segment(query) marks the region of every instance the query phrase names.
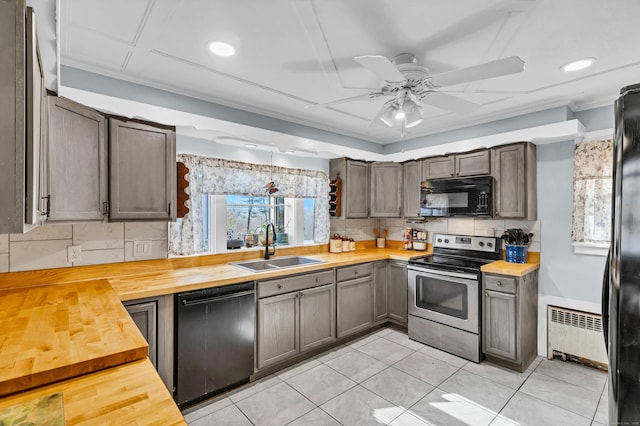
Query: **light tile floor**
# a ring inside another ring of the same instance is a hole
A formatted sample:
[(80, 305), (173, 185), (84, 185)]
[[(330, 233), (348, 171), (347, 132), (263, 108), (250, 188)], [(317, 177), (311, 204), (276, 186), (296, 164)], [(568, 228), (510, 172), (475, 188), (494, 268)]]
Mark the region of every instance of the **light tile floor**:
[(185, 411), (185, 418), (191, 426), (216, 425), (372, 425), (388, 424), (398, 426), (455, 425), (489, 425), (504, 426), (527, 425), (572, 425), (599, 426), (607, 423), (607, 376), (604, 372), (556, 360), (536, 359), (525, 373), (518, 373), (486, 362), (476, 364), (408, 339), (407, 334), (391, 328), (385, 328), (349, 344), (336, 348), (253, 383), (246, 385)]

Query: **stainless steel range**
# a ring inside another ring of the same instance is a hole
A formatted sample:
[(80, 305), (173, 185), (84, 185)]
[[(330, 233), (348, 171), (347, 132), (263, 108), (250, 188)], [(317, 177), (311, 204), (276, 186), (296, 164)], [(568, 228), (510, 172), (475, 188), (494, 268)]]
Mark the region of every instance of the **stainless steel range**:
[(481, 303), (480, 266), (501, 258), (499, 238), (490, 237), (443, 234), (434, 234), (433, 239), (434, 254), (411, 259), (408, 268), (409, 305), (408, 334), (410, 338), (476, 362), (481, 361)]

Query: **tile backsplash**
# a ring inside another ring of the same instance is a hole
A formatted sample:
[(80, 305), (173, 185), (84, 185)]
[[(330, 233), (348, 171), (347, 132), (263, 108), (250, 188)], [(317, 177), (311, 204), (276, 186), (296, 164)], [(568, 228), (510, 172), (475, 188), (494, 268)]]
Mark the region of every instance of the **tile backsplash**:
[[(88, 223), (66, 224), (47, 224), (36, 228), (24, 234), (0, 235), (0, 272), (12, 272), (41, 269), (87, 265), (167, 258), (168, 234), (168, 222), (127, 222), (125, 223)], [(133, 243), (138, 240), (151, 241), (151, 250), (143, 256), (133, 257)], [(71, 245), (79, 245), (81, 249), (81, 260), (68, 263), (66, 248)]]
[(517, 228), (523, 229), (524, 231), (533, 233), (532, 241), (529, 246), (529, 251), (540, 252), (541, 230), (541, 224), (539, 220), (535, 221), (515, 220), (502, 219), (498, 220), (488, 219), (458, 218), (443, 219), (430, 219), (424, 223), (406, 223), (404, 219), (379, 219), (379, 227), (388, 231), (388, 238), (392, 240), (402, 240), (405, 228), (410, 227), (428, 231), (428, 237), (429, 243), (432, 243), (432, 236), (436, 233), (443, 233), (484, 236), (501, 236), (506, 229)]

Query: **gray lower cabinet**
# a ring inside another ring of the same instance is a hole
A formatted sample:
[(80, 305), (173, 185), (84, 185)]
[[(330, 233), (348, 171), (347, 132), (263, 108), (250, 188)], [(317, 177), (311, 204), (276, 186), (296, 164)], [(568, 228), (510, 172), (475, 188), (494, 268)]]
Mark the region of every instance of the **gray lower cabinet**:
[(48, 99), (48, 182), (49, 186), (48, 197), (48, 221), (105, 221), (107, 194), (107, 169), (108, 165), (107, 148), (107, 132), (106, 119), (100, 112), (68, 99), (50, 95)]
[(174, 314), (173, 295), (162, 296), (128, 301), (123, 303), (132, 319), (148, 343), (149, 347), (149, 357), (169, 391), (173, 394), (173, 387), (174, 343), (173, 334)]
[(387, 270), (388, 290), (388, 315), (390, 319), (403, 324), (407, 324), (408, 294), (407, 267), (407, 262), (393, 261), (388, 262)]
[(537, 355), (537, 306), (538, 272), (537, 270), (520, 277), (484, 273), (483, 278), (483, 292), (482, 347), (487, 359), (523, 373)]
[(299, 293), (295, 292), (282, 295), (270, 297), (258, 300), (258, 365), (259, 369), (284, 360), (299, 353), (299, 336), (298, 303)]
[(370, 209), (370, 217), (384, 217), (388, 218), (395, 217), (401, 217), (402, 211), (402, 164), (390, 162), (378, 162), (370, 164), (370, 174), (371, 178), (370, 191), (371, 206)]
[(374, 300), (373, 304), (374, 308), (374, 322), (385, 320), (388, 318), (389, 310), (389, 304), (388, 267), (388, 261), (382, 261), (373, 263), (373, 276)]
[(331, 342), (335, 340), (336, 310), (335, 297), (336, 293), (334, 283), (301, 291), (299, 300), (300, 308), (300, 351), (303, 352)]
[(403, 193), (402, 197), (403, 201), (403, 205), (402, 212), (404, 217), (408, 218), (419, 217), (420, 213), (420, 187), (422, 179), (422, 165), (421, 161), (409, 161), (404, 163), (403, 164)]
[(331, 270), (280, 279), (258, 282), (257, 323), (258, 334), (257, 341), (257, 368), (261, 369), (278, 363), (298, 354), (331, 342), (335, 340), (336, 312), (334, 274)]
[(367, 329), (373, 325), (373, 279), (372, 277), (373, 265), (370, 263), (360, 265), (338, 268), (336, 272), (337, 280), (337, 336), (338, 338), (362, 331)]
[(493, 148), (494, 157), (492, 174), (495, 178), (494, 193), (494, 217), (533, 220), (537, 218), (536, 150), (536, 147), (530, 141)]
[(113, 220), (176, 220), (176, 144), (175, 127), (159, 125), (109, 117), (109, 182), (110, 196), (109, 217)]

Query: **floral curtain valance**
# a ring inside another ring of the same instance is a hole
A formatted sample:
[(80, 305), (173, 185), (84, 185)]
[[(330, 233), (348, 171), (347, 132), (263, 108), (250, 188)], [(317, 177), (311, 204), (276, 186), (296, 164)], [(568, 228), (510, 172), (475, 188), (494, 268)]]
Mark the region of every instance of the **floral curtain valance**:
[(572, 238), (574, 242), (589, 243), (608, 243), (610, 239), (613, 154), (613, 141), (609, 140), (591, 141), (576, 144), (574, 152), (574, 188)]
[(329, 231), (328, 197), (329, 189), (327, 172), (255, 164), (187, 154), (178, 154), (177, 160), (184, 163), (189, 169), (187, 177), (189, 184), (187, 191), (190, 197), (188, 202), (189, 214), (172, 224), (169, 248), (171, 254), (184, 255), (204, 252), (203, 217), (201, 198), (202, 194), (239, 194), (257, 196), (267, 196), (264, 186), (267, 182), (274, 181), (279, 189), (277, 196), (293, 198), (315, 198), (314, 209), (315, 216), (314, 241), (318, 243), (328, 243)]

